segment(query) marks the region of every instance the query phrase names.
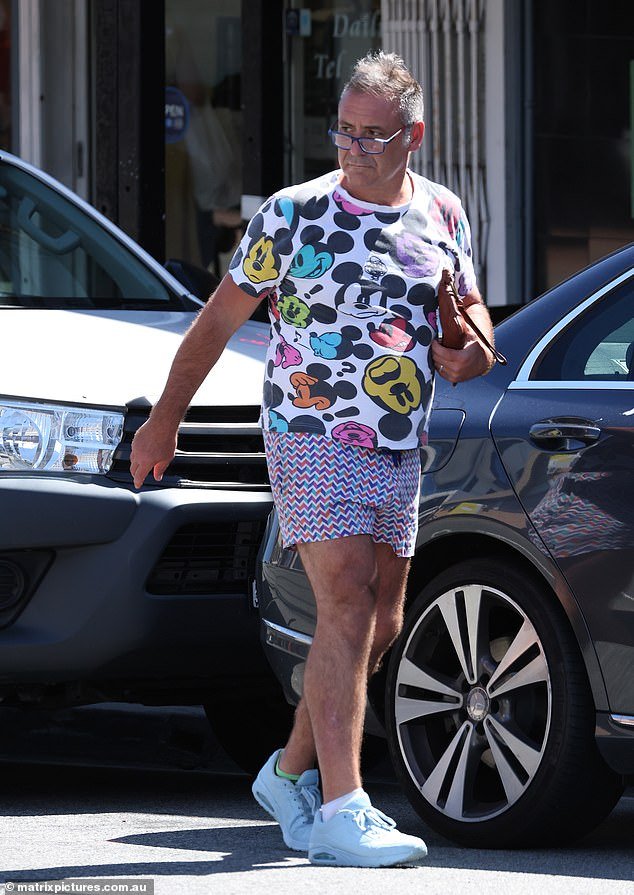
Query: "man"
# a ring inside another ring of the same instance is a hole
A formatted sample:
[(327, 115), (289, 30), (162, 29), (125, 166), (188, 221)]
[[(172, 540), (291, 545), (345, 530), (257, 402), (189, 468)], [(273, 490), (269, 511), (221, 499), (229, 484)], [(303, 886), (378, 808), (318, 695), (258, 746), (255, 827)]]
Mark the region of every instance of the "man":
[[(255, 798), (280, 824), (287, 846), (308, 852), (312, 864), (381, 866), (417, 862), (427, 853), (423, 840), (400, 833), (390, 819), (375, 809), (361, 786), (360, 757), (367, 680), (401, 629), (408, 568), (416, 537), (420, 472), (419, 447), (424, 442), (433, 389), (433, 370), (454, 383), (488, 372), (495, 359), (474, 335), (460, 352), (445, 348), (435, 339), (437, 291), (443, 268), (450, 268), (469, 314), (490, 340), (492, 326), (475, 284), (468, 224), (457, 196), (407, 170), (409, 154), (420, 147), (424, 132), (422, 90), (398, 56), (378, 52), (360, 59), (343, 91), (332, 136), (341, 169), (309, 183), (282, 190), (266, 202), (252, 220), (226, 276), (184, 340), (176, 356), (164, 393), (133, 443), (131, 467), (137, 488), (151, 469), (159, 480), (174, 455), (177, 427), (195, 391), (218, 358), (229, 336), (252, 312), (257, 301), (267, 296), (272, 325), (264, 388), (262, 422), (272, 488), (285, 546), (296, 546), (316, 597), (317, 627), (305, 671), (304, 690), (288, 744), (269, 758), (253, 784)], [(317, 758), (322, 786), (314, 767)]]

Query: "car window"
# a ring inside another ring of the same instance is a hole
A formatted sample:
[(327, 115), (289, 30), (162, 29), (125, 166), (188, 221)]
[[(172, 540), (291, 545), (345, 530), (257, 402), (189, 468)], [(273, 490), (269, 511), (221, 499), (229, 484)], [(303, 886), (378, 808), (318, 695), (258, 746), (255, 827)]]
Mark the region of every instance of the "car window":
[(530, 379), (546, 381), (592, 381), (623, 382), (634, 381), (634, 278), (630, 278), (618, 287), (604, 296), (571, 322), (566, 329), (553, 339), (542, 354), (533, 369)]
[(148, 267), (96, 221), (63, 195), (25, 171), (3, 162), (0, 166), (0, 305), (14, 307), (109, 308), (181, 305), (179, 299)]

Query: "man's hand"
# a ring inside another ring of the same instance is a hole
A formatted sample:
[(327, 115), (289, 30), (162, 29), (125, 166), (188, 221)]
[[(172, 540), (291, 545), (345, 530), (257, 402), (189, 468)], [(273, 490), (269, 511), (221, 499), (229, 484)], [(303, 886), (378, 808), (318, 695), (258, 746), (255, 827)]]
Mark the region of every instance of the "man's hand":
[[(469, 327), (466, 343), (462, 349), (456, 350), (442, 346), (438, 340), (434, 340), (431, 345), (432, 356), (437, 373), (454, 384), (485, 374), (490, 371), (495, 363), (495, 356), (477, 337)], [(490, 316), (478, 290), (475, 289), (463, 296), (463, 306), (469, 316), (492, 345), (494, 344), (493, 328)]]
[(175, 456), (178, 430), (178, 426), (160, 424), (150, 418), (136, 433), (132, 442), (130, 466), (135, 488), (139, 489), (152, 469), (154, 478), (158, 483)]
[(253, 311), (257, 303), (243, 292), (227, 274), (198, 316), (183, 340), (175, 356), (165, 388), (149, 419), (137, 432), (133, 440), (131, 454), (131, 471), (136, 489), (140, 488), (148, 474), (153, 469), (155, 481), (160, 481), (175, 454), (179, 425), (193, 396), (220, 356), (229, 338)]
[(438, 340), (434, 340), (431, 345), (431, 350), (436, 372), (445, 379), (455, 384), (487, 373), (493, 365), (494, 359), (490, 351), (474, 336), (469, 337), (464, 347), (458, 350), (452, 349), (442, 346)]

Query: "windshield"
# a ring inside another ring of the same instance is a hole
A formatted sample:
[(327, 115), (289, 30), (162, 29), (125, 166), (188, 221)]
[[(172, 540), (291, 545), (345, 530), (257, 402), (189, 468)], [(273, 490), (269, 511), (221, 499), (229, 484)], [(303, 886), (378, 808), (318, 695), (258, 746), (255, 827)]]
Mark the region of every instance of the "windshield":
[(0, 166), (0, 307), (65, 309), (182, 308), (182, 301), (146, 265), (95, 220), (63, 195), (25, 171), (3, 162)]

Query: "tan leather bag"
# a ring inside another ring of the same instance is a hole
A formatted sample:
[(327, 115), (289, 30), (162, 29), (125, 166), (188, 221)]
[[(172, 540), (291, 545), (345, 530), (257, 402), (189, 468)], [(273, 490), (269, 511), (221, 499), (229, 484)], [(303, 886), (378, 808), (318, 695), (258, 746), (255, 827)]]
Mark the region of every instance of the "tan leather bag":
[(441, 336), (441, 344), (446, 347), (460, 351), (464, 346), (471, 328), (479, 339), (493, 353), (495, 360), (501, 364), (506, 365), (507, 361), (506, 357), (496, 350), (473, 321), (465, 310), (463, 300), (455, 288), (452, 272), (447, 268), (443, 269), (438, 291), (438, 305)]

